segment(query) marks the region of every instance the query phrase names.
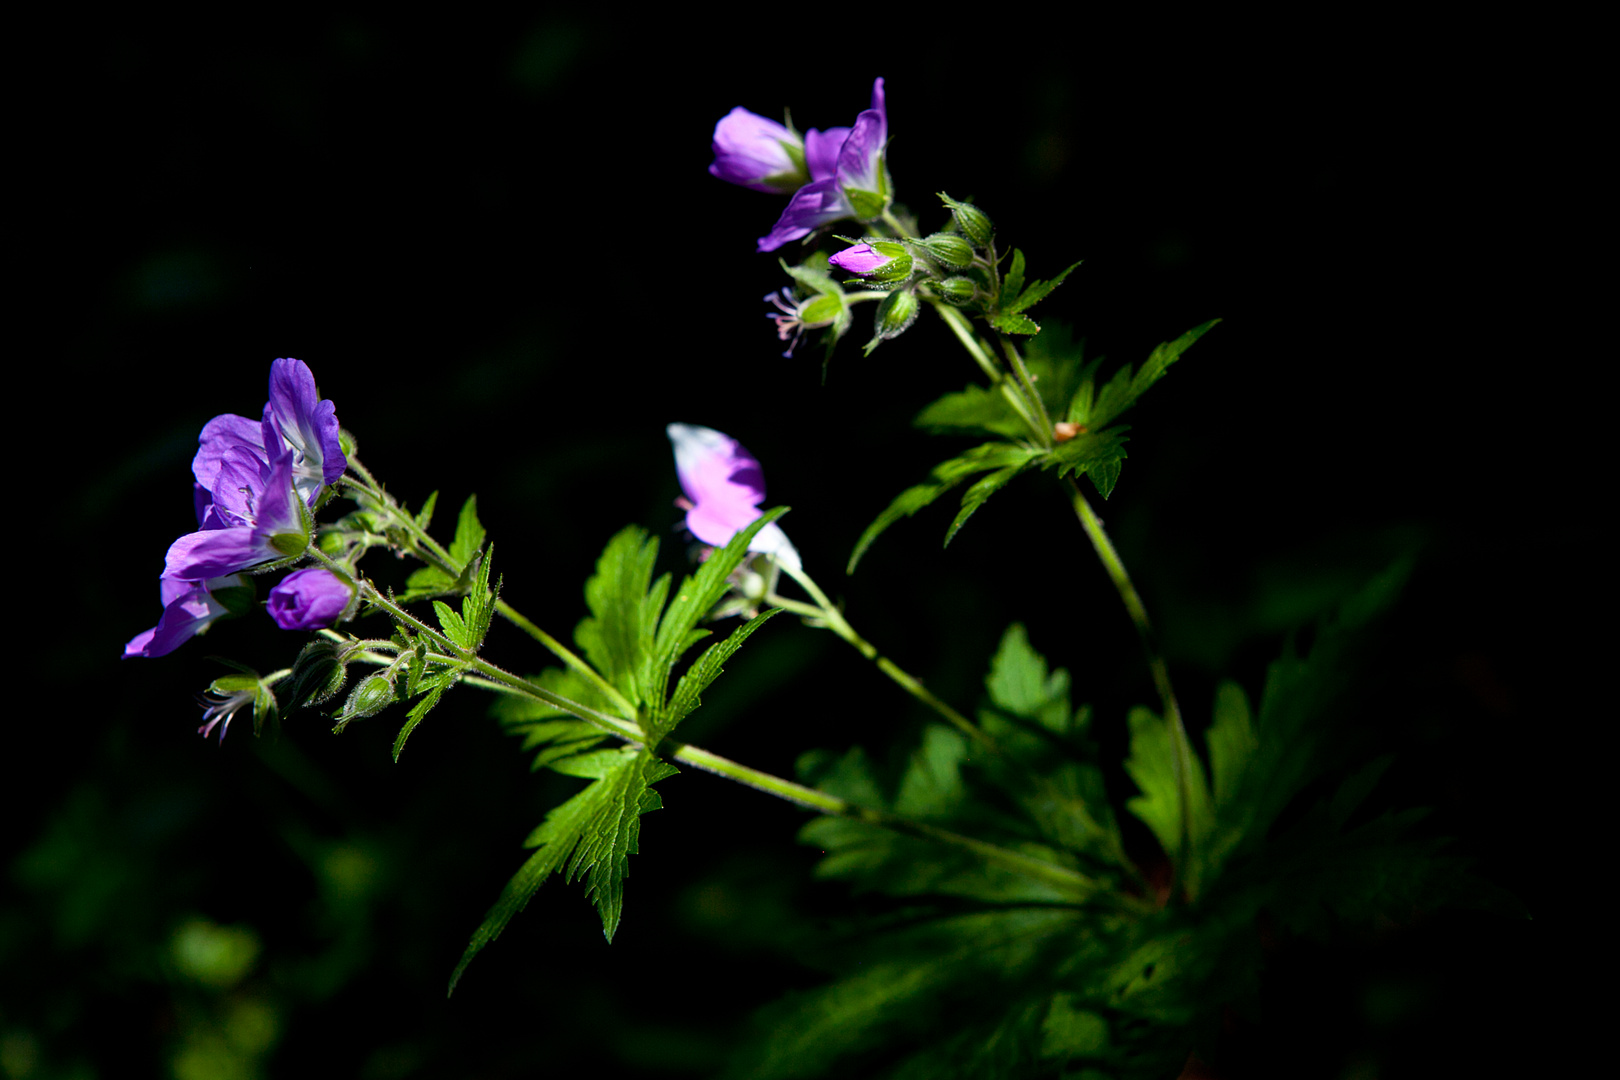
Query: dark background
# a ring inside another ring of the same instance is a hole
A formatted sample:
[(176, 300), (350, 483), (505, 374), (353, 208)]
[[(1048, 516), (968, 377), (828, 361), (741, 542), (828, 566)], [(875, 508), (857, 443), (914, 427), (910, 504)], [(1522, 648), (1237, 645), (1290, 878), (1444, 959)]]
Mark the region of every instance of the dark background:
[[(755, 451), (808, 566), (864, 633), (954, 703), (972, 704), (994, 643), (1015, 618), (1095, 706), (1105, 742), (1150, 690), (1126, 621), (1062, 499), (1035, 479), (1004, 492), (941, 554), (945, 510), (897, 526), (847, 581), (839, 569), (864, 523), (953, 446), (907, 427), (918, 407), (976, 374), (942, 327), (927, 322), (863, 360), (864, 313), (822, 385), (814, 349), (783, 360), (759, 297), (784, 283), (772, 259), (752, 251), (782, 204), (707, 176), (711, 125), (735, 104), (818, 128), (851, 123), (877, 74), (888, 77), (891, 167), (902, 199), (935, 226), (934, 189), (977, 200), (1041, 277), (1086, 260), (1040, 316), (1068, 322), (1117, 364), (1214, 315), (1225, 319), (1135, 411), (1131, 458), (1104, 515), (1162, 628), (1182, 697), (1198, 726), (1218, 676), (1238, 677), (1254, 695), (1287, 630), (1305, 624), (1402, 551), (1421, 551), (1418, 573), (1369, 679), (1368, 737), (1402, 754), (1383, 797), (1437, 807), (1431, 822), (1536, 918), (1430, 914), (1277, 955), (1262, 1025), (1233, 1034), (1238, 1075), (1400, 1076), (1541, 1061), (1582, 1028), (1557, 960), (1582, 953), (1563, 913), (1581, 876), (1579, 769), (1594, 727), (1597, 507), (1593, 284), (1570, 270), (1597, 241), (1577, 28), (1355, 22), (1165, 25), (1086, 17), (1061, 36), (1042, 24), (848, 33), (757, 13), (727, 36), (666, 24), (531, 14), (424, 19), (339, 13), (308, 21), (51, 26), (32, 40), (17, 117), (14, 297), (23, 392), (13, 398), (14, 694), (3, 758), (0, 1075), (157, 1075), (253, 1060), (274, 1076), (323, 1069), (354, 1076), (693, 1075), (713, 1070), (756, 1006), (819, 977), (793, 957), (819, 920), (848, 907), (841, 888), (811, 885), (795, 809), (696, 773), (663, 784), (666, 811), (646, 820), (619, 938), (609, 947), (578, 887), (551, 883), (446, 1003), (442, 988), (466, 938), (521, 857), (519, 841), (568, 787), (534, 775), (470, 690), (451, 695), (392, 765), (390, 714), (333, 737), (312, 713), (257, 742), (242, 720), (221, 747), (198, 740), (192, 696), (220, 671), (211, 652), (274, 669), (300, 644), (262, 620), (229, 623), (161, 661), (116, 661), (122, 643), (158, 617), (155, 581), (167, 543), (192, 527), (187, 469), (199, 427), (216, 412), (256, 413), (272, 357), (305, 359), (371, 468), (410, 503), (441, 490), (441, 524), (475, 490), (517, 606), (562, 637), (585, 612), (579, 589), (606, 537), (631, 521), (664, 536), (668, 567), (683, 563), (666, 422), (720, 427)], [(691, 740), (782, 774), (810, 747), (885, 746), (919, 718), (906, 700), (833, 638), (781, 621), (759, 638), (689, 724)], [(259, 949), (245, 977), (213, 988), (175, 957), (185, 927), (235, 927)], [(531, 671), (545, 662), (515, 630), (497, 628), (488, 648), (496, 662)]]

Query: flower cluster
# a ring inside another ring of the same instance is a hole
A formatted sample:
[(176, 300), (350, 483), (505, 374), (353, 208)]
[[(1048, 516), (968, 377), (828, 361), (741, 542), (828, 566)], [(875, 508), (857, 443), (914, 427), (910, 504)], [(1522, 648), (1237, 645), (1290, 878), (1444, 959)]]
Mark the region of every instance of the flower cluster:
[(758, 240), (757, 251), (768, 252), (807, 236), (823, 226), (842, 219), (875, 220), (886, 211), (892, 194), (883, 156), (888, 137), (883, 78), (874, 81), (870, 108), (860, 113), (852, 127), (810, 131), (801, 138), (794, 130), (738, 107), (716, 124), (712, 145), (715, 159), (709, 168), (712, 176), (759, 191), (792, 194), (789, 204), (770, 233)]
[[(168, 550), (159, 588), (164, 610), (156, 626), (136, 636), (125, 647), (124, 656), (164, 656), (223, 615), (245, 613), (253, 604), (253, 589), (242, 573), (297, 558), (307, 549), (315, 509), (327, 487), (347, 469), (333, 402), (320, 399), (309, 367), (297, 359), (285, 358), (272, 362), (268, 398), (259, 420), (226, 413), (205, 424), (192, 465), (198, 529), (177, 539)], [(307, 629), (330, 624), (348, 605), (352, 592), (347, 584), (327, 570), (305, 570), (291, 576), (271, 591), (271, 613), (282, 628)]]

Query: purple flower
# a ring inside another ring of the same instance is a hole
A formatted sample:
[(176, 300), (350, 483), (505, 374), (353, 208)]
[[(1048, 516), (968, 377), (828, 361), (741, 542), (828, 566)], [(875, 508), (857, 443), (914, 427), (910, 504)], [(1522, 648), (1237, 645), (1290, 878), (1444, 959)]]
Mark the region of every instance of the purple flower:
[(737, 107), (716, 123), (712, 143), (715, 159), (709, 168), (711, 175), (731, 183), (762, 192), (790, 193), (807, 181), (805, 143), (796, 133), (779, 123)]
[(192, 583), (239, 572), (250, 567), (300, 554), (308, 543), (307, 514), (293, 488), (293, 451), (283, 451), (271, 465), (260, 461), (248, 448), (237, 446), (226, 452), (219, 463), (210, 505), (205, 509), (203, 527), (174, 541), (166, 555), (164, 577)]
[[(675, 423), (666, 429), (674, 448), (678, 478), (686, 497), (687, 527), (700, 542), (716, 547), (725, 545), (738, 532), (762, 515), (759, 506), (765, 494), (762, 470), (757, 460), (733, 439), (711, 428)], [(748, 550), (769, 555), (785, 568), (800, 569), (800, 557), (778, 525), (769, 523), (753, 537)]]
[(350, 585), (325, 568), (306, 568), (292, 572), (269, 591), (268, 611), (279, 627), (285, 630), (316, 630), (329, 626), (341, 616), (354, 597)]
[(199, 449), (192, 463), (195, 481), (212, 496), (226, 456), (245, 451), (265, 464), (283, 451), (291, 451), (294, 486), (307, 504), (313, 506), (322, 489), (342, 475), (347, 465), (339, 440), (339, 426), (332, 401), (319, 399), (312, 373), (303, 362), (289, 357), (273, 360), (269, 383), (269, 397), (259, 421), (227, 413), (208, 421), (199, 437)]
[[(123, 657), (155, 657), (167, 654), (195, 635), (205, 632), (215, 619), (231, 613), (235, 603), (229, 606), (221, 601), (219, 594), (230, 595), (230, 590), (245, 590), (251, 595), (251, 584), (238, 574), (201, 582), (180, 580), (166, 576), (160, 579), (160, 593), (165, 610), (156, 626), (137, 635), (126, 644)], [(233, 599), (243, 594), (236, 593)]]
[(812, 143), (806, 140), (805, 158), (812, 181), (797, 190), (772, 231), (758, 241), (757, 251), (767, 252), (804, 237), (824, 225), (848, 217), (870, 220), (880, 216), (888, 204), (888, 183), (882, 157), (888, 136), (883, 78), (874, 81), (870, 108), (861, 113), (839, 146), (835, 159), (827, 152), (834, 129)]

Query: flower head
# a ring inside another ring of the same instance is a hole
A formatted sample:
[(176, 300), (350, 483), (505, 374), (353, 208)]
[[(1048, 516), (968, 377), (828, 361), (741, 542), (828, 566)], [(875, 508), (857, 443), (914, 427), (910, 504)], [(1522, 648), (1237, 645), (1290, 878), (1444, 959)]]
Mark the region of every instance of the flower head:
[(273, 360), (269, 382), (269, 398), (258, 421), (234, 414), (219, 415), (208, 422), (199, 436), (199, 449), (193, 460), (193, 473), (197, 483), (212, 495), (227, 457), (246, 453), (266, 465), (284, 451), (291, 451), (294, 486), (307, 504), (313, 506), (323, 488), (341, 476), (348, 465), (339, 440), (339, 426), (332, 401), (319, 399), (312, 373), (306, 364), (290, 357)]
[(868, 221), (880, 216), (888, 203), (888, 182), (882, 157), (888, 136), (883, 78), (874, 81), (870, 108), (861, 113), (840, 143), (835, 158), (827, 153), (834, 133), (846, 129), (832, 129), (813, 143), (807, 139), (805, 155), (811, 182), (798, 189), (771, 232), (758, 240), (757, 251), (768, 252), (809, 235), (813, 230), (849, 216)]
[(239, 574), (203, 581), (187, 581), (165, 576), (160, 579), (160, 595), (165, 609), (156, 626), (135, 636), (125, 646), (123, 657), (157, 657), (171, 652), (193, 636), (205, 632), (215, 619), (239, 612), (246, 604), (237, 601), (250, 600), (253, 586)]
[(309, 521), (293, 486), (293, 451), (282, 452), (271, 464), (259, 461), (248, 449), (238, 447), (223, 455), (202, 529), (176, 539), (166, 555), (164, 577), (184, 581), (203, 581), (299, 554), (308, 543)]
[[(674, 448), (678, 476), (687, 500), (686, 526), (699, 541), (715, 547), (726, 545), (734, 535), (762, 515), (759, 506), (765, 494), (762, 470), (757, 460), (734, 439), (710, 428), (683, 424), (670, 424), (666, 430)], [(801, 565), (799, 555), (780, 528), (773, 522), (763, 527), (750, 541), (749, 551), (771, 555), (780, 565), (797, 570)]]
[(313, 567), (294, 571), (270, 590), (268, 602), (269, 613), (278, 626), (285, 630), (317, 630), (329, 626), (341, 616), (352, 601), (354, 593), (350, 585), (329, 570)]
[(715, 159), (709, 168), (711, 175), (734, 184), (765, 192), (790, 193), (808, 181), (805, 140), (783, 125), (737, 106), (715, 125), (712, 144)]

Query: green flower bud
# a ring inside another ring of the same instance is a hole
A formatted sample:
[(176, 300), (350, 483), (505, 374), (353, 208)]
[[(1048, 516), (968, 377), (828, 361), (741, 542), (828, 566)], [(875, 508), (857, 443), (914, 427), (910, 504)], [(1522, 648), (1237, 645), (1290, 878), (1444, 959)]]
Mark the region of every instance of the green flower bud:
[(899, 336), (915, 321), (920, 309), (920, 303), (912, 290), (898, 290), (885, 297), (878, 307), (874, 337), (865, 345), (865, 352), (868, 356), (881, 341)]
[(958, 275), (934, 283), (933, 287), (941, 298), (954, 305), (960, 306), (972, 303), (978, 291), (976, 283), (970, 278)]
[(953, 270), (963, 269), (972, 264), (974, 257), (973, 246), (960, 236), (948, 233), (936, 233), (916, 243), (931, 258)]
[(956, 226), (975, 248), (983, 248), (987, 246), (993, 233), (993, 226), (987, 215), (971, 204), (959, 202), (940, 191), (939, 195), (943, 203), (951, 209)]
[(340, 730), (352, 720), (376, 715), (395, 701), (395, 689), (391, 676), (384, 672), (373, 674), (360, 681), (349, 696), (337, 718), (335, 730)]

